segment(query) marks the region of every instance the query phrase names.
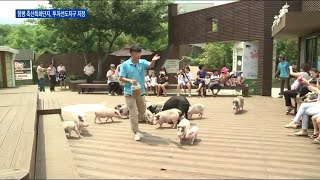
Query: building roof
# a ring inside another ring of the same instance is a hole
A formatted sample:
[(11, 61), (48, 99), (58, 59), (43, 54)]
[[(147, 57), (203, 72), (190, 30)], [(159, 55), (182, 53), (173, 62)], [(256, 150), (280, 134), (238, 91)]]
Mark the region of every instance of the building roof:
[(11, 48), (7, 46), (0, 46), (0, 51), (4, 51), (14, 53), (12, 54), (17, 54), (20, 52), (18, 50)]
[(18, 48), (19, 52), (15, 57), (15, 60), (33, 60), (35, 56), (33, 55), (35, 54), (33, 50), (29, 49), (19, 49)]

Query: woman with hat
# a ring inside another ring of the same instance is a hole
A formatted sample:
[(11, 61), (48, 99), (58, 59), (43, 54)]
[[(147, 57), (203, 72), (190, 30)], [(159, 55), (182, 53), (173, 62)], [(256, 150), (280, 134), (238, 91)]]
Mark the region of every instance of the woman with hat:
[(231, 86), (230, 82), (229, 81), (230, 76), (229, 69), (227, 67), (223, 67), (221, 70), (220, 80), (221, 84), (221, 86)]
[(120, 85), (118, 81), (119, 77), (118, 72), (116, 69), (116, 66), (113, 64), (110, 65), (110, 70), (107, 72), (106, 77), (108, 79), (107, 81), (109, 88), (109, 95), (117, 95), (117, 93), (120, 87)]

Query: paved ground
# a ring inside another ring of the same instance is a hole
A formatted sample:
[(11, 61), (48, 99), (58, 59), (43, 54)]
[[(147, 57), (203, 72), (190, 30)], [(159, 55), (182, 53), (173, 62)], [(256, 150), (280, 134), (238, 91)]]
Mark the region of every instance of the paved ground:
[[(79, 175), (83, 178), (144, 178), (167, 179), (202, 178), (267, 178), (271, 179), (280, 178), (320, 178), (319, 169), (320, 163), (319, 158), (315, 158), (319, 153), (320, 146), (312, 144), (308, 138), (295, 137), (293, 134), (296, 130), (285, 129), (281, 127), (293, 117), (283, 115), (285, 110), (282, 99), (257, 96), (245, 98), (245, 110), (243, 114), (235, 115), (231, 108), (232, 97), (208, 97), (204, 98), (194, 97), (189, 99), (191, 104), (202, 103), (207, 107), (203, 119), (193, 119), (192, 123), (198, 125), (200, 129), (199, 137), (194, 146), (180, 145), (176, 134), (178, 130), (167, 127), (158, 130), (155, 126), (140, 123), (140, 129), (144, 132), (145, 138), (140, 142), (134, 142), (130, 129), (130, 125), (127, 119), (115, 119), (116, 123), (93, 124), (94, 113), (87, 114), (90, 124), (83, 139), (68, 139), (72, 150)], [(64, 91), (51, 93), (60, 98), (62, 105), (69, 105), (106, 102), (110, 108), (125, 101), (121, 96), (108, 96), (104, 94), (83, 94), (79, 95), (75, 92)], [(161, 97), (149, 96), (148, 100), (155, 102), (166, 100), (170, 97)], [(63, 112), (63, 119), (70, 119), (70, 113)]]

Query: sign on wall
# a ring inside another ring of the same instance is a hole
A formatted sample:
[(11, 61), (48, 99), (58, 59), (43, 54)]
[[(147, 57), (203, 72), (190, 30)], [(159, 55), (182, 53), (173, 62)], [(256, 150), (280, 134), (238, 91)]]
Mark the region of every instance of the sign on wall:
[(167, 73), (177, 73), (179, 70), (179, 64), (180, 60), (178, 59), (167, 59), (164, 64), (165, 69), (166, 67)]
[(14, 65), (15, 79), (18, 80), (28, 80), (33, 79), (32, 72), (32, 61), (30, 60), (16, 60), (14, 61)]

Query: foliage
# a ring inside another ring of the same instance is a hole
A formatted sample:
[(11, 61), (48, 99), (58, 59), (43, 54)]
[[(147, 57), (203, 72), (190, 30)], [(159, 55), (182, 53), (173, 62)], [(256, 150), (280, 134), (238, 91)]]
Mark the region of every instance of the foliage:
[(193, 61), (192, 60), (192, 65), (196, 65), (203, 64), (208, 68), (213, 69), (219, 69), (224, 66), (231, 67), (232, 67), (232, 53), (233, 43), (207, 43), (203, 48), (204, 52), (203, 53), (199, 55), (200, 56)]
[(291, 64), (296, 64), (298, 59), (298, 39), (289, 39), (287, 40), (282, 40), (274, 41), (274, 47), (276, 51), (276, 57), (277, 57), (281, 54), (285, 55), (286, 59), (290, 61)]

